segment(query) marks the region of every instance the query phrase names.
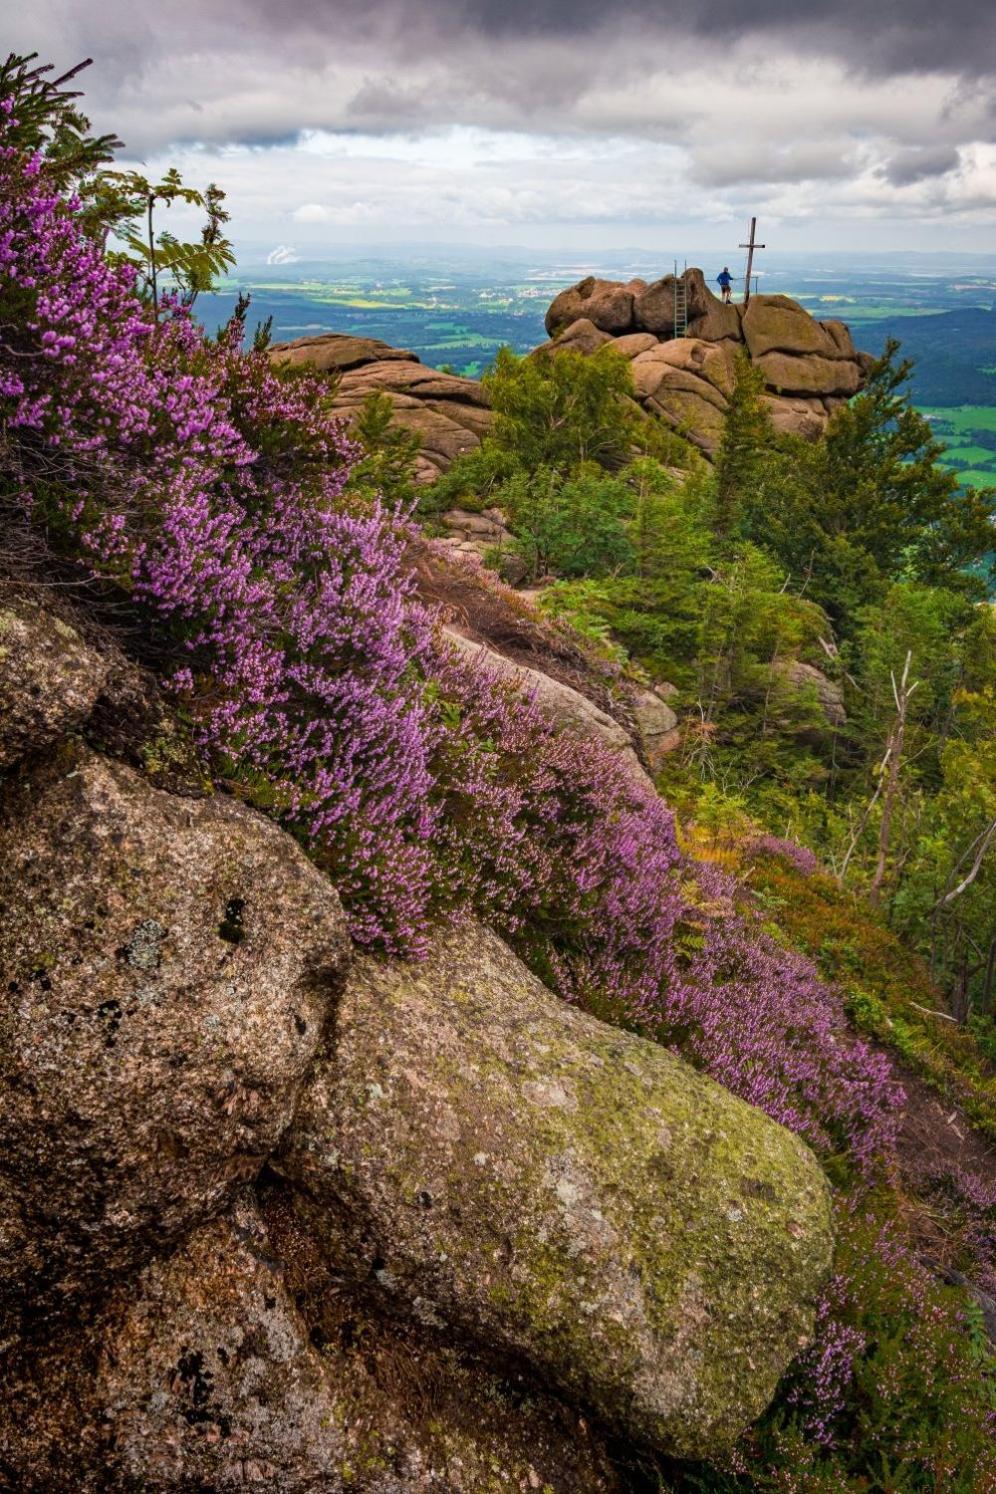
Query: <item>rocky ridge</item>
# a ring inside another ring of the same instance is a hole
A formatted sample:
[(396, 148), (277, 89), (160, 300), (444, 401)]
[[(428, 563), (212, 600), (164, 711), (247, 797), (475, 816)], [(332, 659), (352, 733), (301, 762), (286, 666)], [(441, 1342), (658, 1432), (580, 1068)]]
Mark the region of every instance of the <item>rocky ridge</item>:
[(6, 1487), (39, 1491), (275, 1487), (286, 1492), (549, 1489), (562, 1494), (615, 1488), (604, 1439), (614, 1435), (690, 1456), (723, 1446), (764, 1407), (784, 1366), (808, 1339), (831, 1248), (827, 1184), (802, 1142), (657, 1047), (572, 1011), (554, 998), (491, 931), (471, 924), (443, 935), (422, 967), (355, 955), (335, 890), (273, 823), (164, 764), (180, 756), (159, 716), (111, 756), (101, 723), (142, 695), (138, 669), (73, 625), (56, 601), (12, 589), (0, 596), (0, 792), (0, 955), (6, 999), (0, 1035), (3, 1354), (8, 1395), (0, 1412), (0, 1478)]
[(371, 393), (379, 392), (390, 398), (396, 423), (418, 435), (422, 445), (417, 469), (420, 480), (430, 482), (459, 455), (475, 448), (489, 427), (491, 416), (488, 399), (479, 381), (440, 372), (424, 365), (413, 352), (394, 348), (383, 341), (340, 334), (322, 334), (272, 346), (271, 356), (275, 362), (293, 367), (310, 367), (338, 378), (334, 404), (348, 417), (356, 412)]
[(637, 279), (624, 284), (589, 277), (556, 296), (547, 313), (548, 351), (574, 347), (588, 354), (609, 343), (631, 361), (638, 397), (645, 408), (678, 430), (709, 455), (716, 450), (732, 382), (735, 356), (742, 351), (762, 370), (766, 389), (764, 400), (776, 430), (814, 440), (821, 434), (831, 413), (863, 386), (869, 359), (855, 349), (848, 327), (839, 320), (818, 321), (789, 296), (755, 294), (746, 308), (739, 304), (725, 305), (708, 290), (702, 271), (692, 268), (683, 273), (687, 302), (687, 335), (675, 336), (675, 278), (672, 274), (650, 284)]
[[(536, 352), (553, 353), (568, 349), (590, 354), (609, 343), (631, 362), (638, 400), (645, 411), (683, 434), (708, 457), (717, 451), (738, 352), (745, 352), (764, 374), (766, 405), (776, 430), (808, 439), (818, 439), (833, 411), (862, 388), (871, 359), (855, 349), (848, 326), (839, 320), (816, 320), (796, 301), (785, 295), (754, 294), (748, 306), (725, 305), (710, 292), (700, 269), (684, 271), (688, 315), (686, 335), (675, 337), (675, 278), (672, 274), (650, 283), (639, 280), (622, 283), (589, 276), (556, 296), (545, 317), (550, 340)], [(373, 339), (326, 333), (272, 347), (274, 361), (337, 373), (336, 405), (349, 417), (371, 391), (380, 390), (391, 399), (397, 422), (423, 439), (419, 477), (430, 482), (459, 455), (477, 446), (491, 423), (488, 399), (479, 381), (427, 369), (414, 354)], [(466, 543), (469, 537), (458, 527), (454, 536)]]

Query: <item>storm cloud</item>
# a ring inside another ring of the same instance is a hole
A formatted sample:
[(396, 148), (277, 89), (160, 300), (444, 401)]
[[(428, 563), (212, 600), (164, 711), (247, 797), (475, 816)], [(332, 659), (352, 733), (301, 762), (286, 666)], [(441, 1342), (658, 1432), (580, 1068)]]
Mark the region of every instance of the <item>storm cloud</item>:
[[(529, 223), (637, 222), (681, 214), (707, 223), (737, 215), (747, 206), (802, 222), (823, 212), (838, 218), (947, 221), (990, 230), (996, 215), (996, 26), (990, 0), (841, 1), (826, 8), (785, 0), (742, 1), (604, 0), (279, 0), (107, 0), (35, 0), (5, 17), (7, 43), (64, 67), (91, 55), (86, 104), (98, 128), (118, 131), (134, 159), (182, 158), (186, 169), (234, 183), (269, 182), (273, 243), (284, 245), (294, 226), (316, 233), (337, 222), (420, 224), (482, 214), (488, 222)], [(266, 209), (253, 190), (255, 219)]]

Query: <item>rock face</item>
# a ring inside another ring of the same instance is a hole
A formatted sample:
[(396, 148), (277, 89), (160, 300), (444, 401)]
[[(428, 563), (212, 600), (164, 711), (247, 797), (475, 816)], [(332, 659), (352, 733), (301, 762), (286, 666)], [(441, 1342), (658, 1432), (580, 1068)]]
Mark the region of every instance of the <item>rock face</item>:
[(422, 481), (431, 481), (459, 455), (475, 448), (490, 426), (491, 412), (480, 382), (443, 373), (423, 365), (414, 353), (393, 348), (381, 341), (336, 334), (324, 334), (272, 346), (269, 353), (274, 363), (298, 367), (307, 366), (339, 376), (333, 404), (348, 418), (355, 415), (371, 392), (381, 392), (391, 400), (396, 424), (419, 435), (422, 445), (419, 472)]
[(377, 1281), (387, 1301), (431, 1323), (450, 1324), (524, 1358), (563, 1392), (590, 1404), (617, 1430), (685, 1456), (700, 1456), (730, 1442), (766, 1405), (786, 1364), (811, 1333), (814, 1303), (832, 1255), (828, 1189), (804, 1144), (655, 1045), (604, 1026), (556, 1001), (492, 933), (471, 925), (439, 940), (425, 965), (416, 966), (357, 960), (337, 1015), (335, 1062), (319, 1061), (276, 1166), (304, 1190), (297, 1204), (341, 1271)]
[[(492, 932), (470, 924), (442, 936), (422, 966), (355, 956), (335, 890), (277, 826), (226, 797), (159, 787), (158, 757), (141, 749), (148, 680), (39, 605), (3, 595), (6, 652), (0, 652), (5, 755), (0, 785), (0, 1300), (5, 1397), (0, 1402), (0, 1484), (32, 1494), (158, 1494), (265, 1487), (287, 1494), (622, 1493), (606, 1449), (609, 1433), (681, 1455), (716, 1451), (763, 1409), (788, 1361), (807, 1341), (831, 1249), (827, 1189), (813, 1157), (798, 1140), (658, 1047), (582, 1015), (555, 999)], [(120, 739), (129, 761), (106, 755), (106, 679), (132, 719)]]
[(108, 673), (106, 662), (83, 642), (78, 633), (69, 625), (22, 597), (10, 597), (0, 602), (0, 770), (10, 766), (28, 751), (39, 751), (87, 719), (94, 707)]
[(188, 801), (153, 789), (134, 770), (88, 752), (70, 752), (45, 772), (6, 792), (0, 825), (0, 961), (7, 993), (0, 1031), (0, 1188), (4, 1218), (3, 1297), (8, 1304), (31, 1293), (37, 1311), (138, 1263), (225, 1205), (237, 1186), (254, 1175), (288, 1123), (296, 1093), (314, 1053), (348, 949), (345, 921), (334, 892), (283, 833), (229, 800)]
[[(286, 1268), (255, 1202), (242, 1195), (227, 1216), (202, 1226), (167, 1260), (153, 1262), (55, 1352), (37, 1356), (0, 1411), (0, 1465), (16, 1476), (18, 1489), (46, 1494), (83, 1494), (110, 1489), (154, 1491), (271, 1489), (283, 1494), (381, 1494), (547, 1488), (559, 1494), (608, 1494), (617, 1484), (583, 1425), (550, 1398), (520, 1408), (498, 1376), (457, 1355), (447, 1364), (431, 1345), (419, 1351), (332, 1289), (333, 1312), (327, 1335), (304, 1319), (295, 1300), (302, 1282), (300, 1267)], [(279, 1245), (299, 1260), (308, 1242), (279, 1233)], [(434, 1411), (430, 1419), (419, 1411), (428, 1396)]]
[(584, 736), (594, 736), (618, 755), (626, 768), (635, 778), (652, 787), (634, 749), (630, 736), (618, 722), (578, 691), (542, 672), (517, 663), (484, 644), (468, 639), (451, 626), (442, 630), (450, 643), (468, 658), (508, 679), (524, 693), (533, 697), (542, 710), (560, 726), (574, 730)]
[(611, 335), (619, 335), (633, 329), (635, 301), (645, 295), (648, 286), (641, 280), (634, 280), (624, 284), (589, 276), (558, 295), (552, 303), (546, 315), (546, 330), (552, 337), (583, 318), (599, 330)]
[[(610, 344), (631, 361), (638, 394), (646, 409), (682, 433), (709, 456), (718, 448), (737, 351), (745, 352), (763, 371), (771, 419), (777, 431), (813, 440), (822, 434), (831, 411), (862, 388), (867, 374), (867, 360), (855, 350), (848, 328), (840, 321), (818, 322), (795, 300), (783, 295), (754, 295), (748, 306), (724, 305), (710, 292), (699, 269), (684, 272), (687, 303), (687, 335), (675, 339), (675, 276), (667, 276), (646, 286), (588, 279), (558, 295), (547, 314), (547, 328), (553, 338), (547, 349), (571, 349), (588, 353)], [(629, 322), (622, 321), (626, 306), (631, 306)]]

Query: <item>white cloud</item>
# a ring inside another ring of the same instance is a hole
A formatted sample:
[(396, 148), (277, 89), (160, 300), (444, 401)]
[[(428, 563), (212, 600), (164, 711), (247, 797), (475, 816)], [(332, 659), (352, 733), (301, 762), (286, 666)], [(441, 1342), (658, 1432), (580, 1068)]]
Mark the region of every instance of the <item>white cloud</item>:
[(295, 209), (291, 215), (294, 222), (301, 224), (327, 223), (333, 216), (332, 211), (327, 207), (319, 203), (310, 202), (302, 205)]
[(281, 244), (270, 251), (266, 256), (265, 263), (271, 266), (297, 263), (300, 257), (292, 246)]

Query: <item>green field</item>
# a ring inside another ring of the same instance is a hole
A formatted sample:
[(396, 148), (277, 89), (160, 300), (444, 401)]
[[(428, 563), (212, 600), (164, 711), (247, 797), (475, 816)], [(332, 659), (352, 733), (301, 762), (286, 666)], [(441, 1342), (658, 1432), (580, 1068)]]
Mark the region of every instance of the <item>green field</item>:
[(951, 467), (965, 486), (975, 488), (996, 487), (996, 408), (970, 405), (958, 407), (935, 406), (923, 409), (937, 437), (949, 447), (941, 459), (945, 466)]
[(977, 431), (996, 432), (996, 407), (980, 406), (963, 406), (959, 408), (942, 407), (935, 411), (925, 410), (926, 414), (935, 414), (939, 417), (937, 423), (949, 426), (959, 436)]
[(943, 460), (946, 465), (952, 465), (959, 469), (969, 469), (977, 467), (984, 467), (993, 460), (993, 452), (977, 445), (949, 447), (944, 456)]

